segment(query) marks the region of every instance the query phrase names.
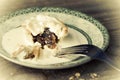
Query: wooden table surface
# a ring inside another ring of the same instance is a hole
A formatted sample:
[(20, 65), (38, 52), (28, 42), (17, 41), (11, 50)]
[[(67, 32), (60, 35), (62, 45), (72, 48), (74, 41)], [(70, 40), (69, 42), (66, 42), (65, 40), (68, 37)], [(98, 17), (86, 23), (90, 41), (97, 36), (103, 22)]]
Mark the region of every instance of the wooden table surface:
[[(108, 49), (105, 51), (108, 56), (116, 63), (116, 65), (120, 67), (120, 26), (120, 1), (118, 0), (0, 0), (0, 16), (4, 15), (10, 12), (21, 9), (36, 6), (43, 7), (47, 6), (58, 7), (63, 7), (79, 11), (87, 14), (88, 15), (93, 17), (100, 21), (108, 30), (110, 35), (110, 43)], [(69, 77), (74, 75), (77, 72), (81, 73), (81, 78), (83, 78), (86, 80), (120, 80), (120, 72), (117, 71), (111, 68), (111, 67), (104, 63), (99, 61), (92, 61), (83, 65), (72, 68), (59, 70), (49, 70), (33, 69), (17, 65), (6, 60), (1, 57), (0, 58), (0, 80), (69, 80)], [(90, 74), (92, 73), (96, 73), (99, 75), (97, 79), (91, 79)]]

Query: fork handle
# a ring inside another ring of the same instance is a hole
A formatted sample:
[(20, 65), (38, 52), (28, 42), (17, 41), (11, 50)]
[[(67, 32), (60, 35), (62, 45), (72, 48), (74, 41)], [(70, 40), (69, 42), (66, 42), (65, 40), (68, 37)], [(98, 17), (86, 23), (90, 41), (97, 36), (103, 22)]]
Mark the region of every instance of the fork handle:
[(96, 57), (96, 59), (102, 61), (106, 63), (110, 66), (116, 70), (120, 72), (120, 68), (110, 59), (107, 55), (103, 53), (105, 55), (100, 54), (102, 55), (99, 55), (99, 57)]

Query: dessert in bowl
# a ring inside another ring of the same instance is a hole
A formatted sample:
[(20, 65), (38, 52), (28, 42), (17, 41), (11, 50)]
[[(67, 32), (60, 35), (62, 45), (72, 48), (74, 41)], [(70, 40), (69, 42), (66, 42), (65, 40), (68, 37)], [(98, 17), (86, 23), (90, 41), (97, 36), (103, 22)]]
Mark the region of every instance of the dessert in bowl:
[[(63, 8), (57, 8), (47, 7), (39, 8), (35, 7), (33, 8), (28, 8), (13, 12), (0, 18), (0, 56), (14, 63), (24, 66), (41, 69), (58, 69), (72, 67), (85, 63), (91, 60), (90, 57), (86, 56), (76, 55), (77, 56), (71, 55), (67, 56), (67, 58), (65, 57), (60, 58), (55, 56), (60, 49), (62, 48), (85, 44), (91, 44), (95, 45), (103, 50), (107, 48), (109, 41), (109, 35), (106, 28), (103, 25), (93, 18), (86, 15), (80, 12), (67, 9)], [(77, 58), (79, 57), (80, 58), (74, 61), (72, 60)], [(40, 18), (40, 17), (44, 17), (44, 19)], [(50, 22), (48, 27), (48, 24), (49, 20)], [(45, 18), (46, 18), (48, 19), (46, 21)]]

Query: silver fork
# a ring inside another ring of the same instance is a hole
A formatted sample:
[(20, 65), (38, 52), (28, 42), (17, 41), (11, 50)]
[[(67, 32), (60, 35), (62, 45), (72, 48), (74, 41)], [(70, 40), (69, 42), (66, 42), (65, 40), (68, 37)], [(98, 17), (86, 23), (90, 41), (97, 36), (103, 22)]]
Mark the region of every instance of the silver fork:
[[(114, 62), (104, 53), (104, 51), (96, 46), (92, 45), (85, 44), (83, 45), (79, 45), (65, 48), (62, 48), (60, 52), (55, 56), (59, 56), (57, 57), (62, 56), (64, 56), (70, 54), (75, 54), (73, 55), (80, 54), (90, 57), (92, 60), (95, 59), (102, 61), (103, 61), (118, 71), (120, 71), (120, 67), (119, 69)], [(79, 57), (76, 58), (79, 59)]]

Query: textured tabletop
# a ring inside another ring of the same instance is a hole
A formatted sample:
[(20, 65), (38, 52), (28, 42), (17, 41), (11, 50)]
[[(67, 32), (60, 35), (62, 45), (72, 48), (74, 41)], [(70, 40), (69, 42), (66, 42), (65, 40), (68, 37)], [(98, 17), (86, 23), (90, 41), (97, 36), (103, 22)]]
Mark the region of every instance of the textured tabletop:
[[(116, 65), (120, 67), (120, 26), (120, 1), (118, 0), (0, 0), (0, 16), (1, 16), (13, 11), (25, 8), (37, 6), (38, 7), (47, 7), (51, 6), (54, 7), (62, 7), (71, 9), (79, 11), (87, 14), (88, 15), (93, 17), (98, 20), (107, 28), (110, 35), (110, 42), (109, 46), (105, 52), (116, 64)], [(83, 65), (72, 68), (59, 70), (50, 70), (34, 69), (21, 66), (10, 62), (0, 57), (0, 80), (69, 80), (70, 77), (75, 75), (75, 73), (79, 73), (81, 74), (81, 78), (84, 80), (120, 80), (120, 72), (117, 71), (113, 69), (105, 63), (104, 62), (96, 61), (95, 60), (87, 63)], [(96, 75), (97, 73), (97, 77)]]

